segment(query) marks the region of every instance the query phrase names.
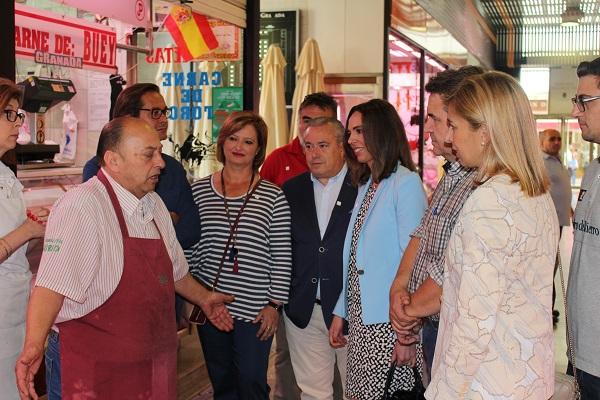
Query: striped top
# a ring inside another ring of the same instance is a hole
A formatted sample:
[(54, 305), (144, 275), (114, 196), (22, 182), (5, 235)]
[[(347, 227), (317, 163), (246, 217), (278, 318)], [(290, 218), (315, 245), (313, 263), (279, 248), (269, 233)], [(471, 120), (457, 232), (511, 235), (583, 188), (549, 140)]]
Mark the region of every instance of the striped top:
[[(233, 317), (240, 320), (252, 321), (269, 300), (287, 303), (291, 276), (291, 213), (283, 192), (275, 184), (262, 180), (244, 209), (239, 222), (235, 247), (238, 251), (238, 272), (233, 272), (233, 264), (226, 255), (217, 290), (235, 296), (235, 301), (227, 306)], [(211, 177), (207, 176), (192, 185), (193, 197), (198, 206), (201, 222), (201, 241), (186, 252), (192, 275), (209, 285), (213, 284), (229, 235), (230, 229), (222, 197), (214, 188)], [(232, 224), (245, 200), (245, 195), (238, 197), (228, 197), (227, 203)]]
[[(64, 295), (65, 299), (56, 321), (57, 323), (82, 317), (100, 306), (112, 295), (121, 278), (124, 260), (122, 235), (116, 215), (105, 186), (95, 177), (68, 191), (53, 206), (47, 225), (42, 256), (35, 284)], [(112, 186), (123, 211), (124, 218), (130, 237), (155, 239), (160, 238), (157, 226), (173, 265), (173, 274), (175, 283), (186, 275), (188, 268), (182, 249), (177, 240), (170, 216), (163, 202), (155, 192), (151, 192), (139, 199), (120, 185), (105, 171), (105, 175)]]

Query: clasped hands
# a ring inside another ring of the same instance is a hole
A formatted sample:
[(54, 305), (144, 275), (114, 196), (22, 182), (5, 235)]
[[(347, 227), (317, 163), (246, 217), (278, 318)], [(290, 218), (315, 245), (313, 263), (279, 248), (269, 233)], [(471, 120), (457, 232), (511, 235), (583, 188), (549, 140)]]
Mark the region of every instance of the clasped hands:
[(390, 320), (397, 337), (392, 356), (392, 361), (396, 361), (399, 364), (405, 364), (411, 366), (415, 366), (416, 356), (416, 343), (419, 342), (419, 333), (422, 323), (421, 318), (410, 316), (410, 306), (411, 298), (409, 293), (404, 289), (396, 289), (390, 293)]

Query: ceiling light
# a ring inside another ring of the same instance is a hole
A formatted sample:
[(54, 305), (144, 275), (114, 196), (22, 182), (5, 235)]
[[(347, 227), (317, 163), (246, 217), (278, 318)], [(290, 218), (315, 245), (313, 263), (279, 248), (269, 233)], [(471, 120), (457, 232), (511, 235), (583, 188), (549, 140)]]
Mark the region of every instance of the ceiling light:
[(578, 6), (568, 6), (565, 11), (561, 15), (561, 26), (566, 27), (572, 27), (580, 25), (580, 19), (584, 18), (584, 14)]
[(399, 50), (391, 49), (390, 52), (391, 54), (397, 57), (407, 57), (409, 56), (405, 53)]

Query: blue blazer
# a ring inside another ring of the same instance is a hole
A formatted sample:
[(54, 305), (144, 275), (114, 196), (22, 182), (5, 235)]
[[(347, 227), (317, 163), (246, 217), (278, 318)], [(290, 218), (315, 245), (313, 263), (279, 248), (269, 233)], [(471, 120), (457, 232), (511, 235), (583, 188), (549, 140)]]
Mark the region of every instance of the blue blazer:
[[(400, 261), (410, 239), (410, 235), (418, 226), (426, 208), (427, 203), (421, 180), (417, 174), (398, 164), (397, 170), (387, 178), (381, 181), (367, 214), (358, 240), (356, 252), (356, 265), (358, 270), (363, 320), (364, 325), (389, 322), (389, 290), (396, 274)], [(346, 235), (344, 247), (343, 272), (343, 288), (333, 313), (347, 320), (348, 274), (352, 233), (358, 212), (371, 181), (370, 177), (368, 182), (360, 187)]]

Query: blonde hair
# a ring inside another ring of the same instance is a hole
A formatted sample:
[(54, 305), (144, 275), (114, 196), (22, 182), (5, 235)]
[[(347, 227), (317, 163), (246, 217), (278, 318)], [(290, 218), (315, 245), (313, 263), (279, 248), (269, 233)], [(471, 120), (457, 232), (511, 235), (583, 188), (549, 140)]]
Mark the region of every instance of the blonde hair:
[(446, 98), (447, 104), (452, 104), (458, 114), (467, 120), (472, 129), (476, 130), (483, 127), (489, 133), (490, 143), (485, 146), (482, 161), (475, 181), (481, 183), (494, 175), (503, 174), (510, 176), (513, 182), (518, 182), (523, 192), (532, 198), (545, 193), (549, 186), (549, 181), (545, 170), (534, 119), (529, 102), (523, 90), (515, 79), (504, 73), (494, 71), (466, 78), (457, 89)]

